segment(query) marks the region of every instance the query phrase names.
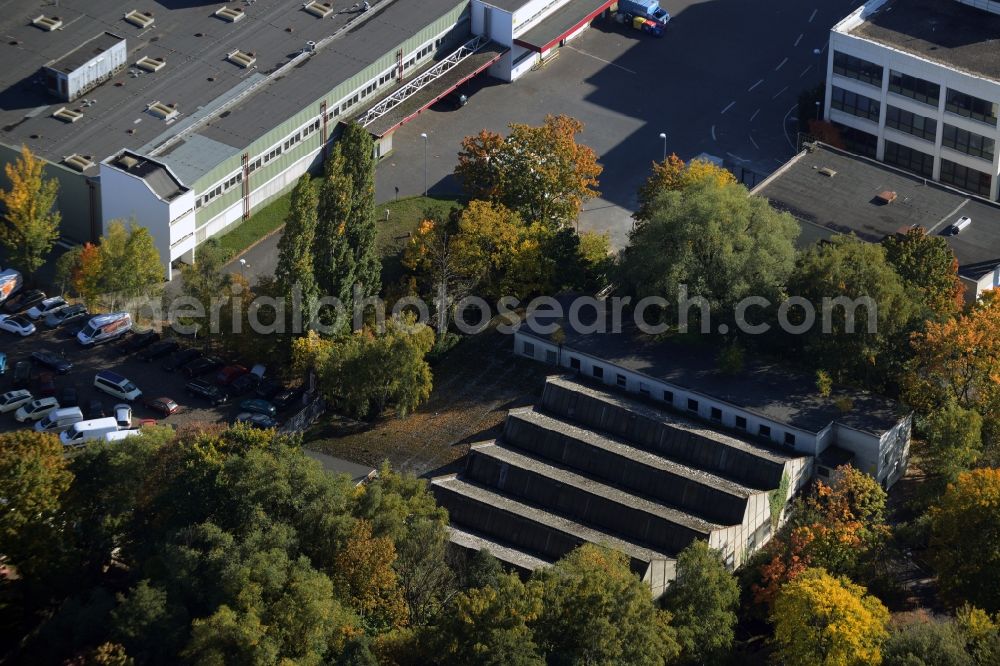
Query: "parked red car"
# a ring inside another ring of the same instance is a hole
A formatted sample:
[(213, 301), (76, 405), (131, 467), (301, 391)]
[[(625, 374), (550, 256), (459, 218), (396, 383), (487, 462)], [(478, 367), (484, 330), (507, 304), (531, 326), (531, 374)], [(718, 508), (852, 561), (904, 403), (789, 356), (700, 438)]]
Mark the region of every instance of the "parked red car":
[(170, 416), (178, 411), (179, 406), (173, 399), (166, 397), (159, 397), (155, 398), (149, 398), (144, 401), (144, 405), (148, 408), (158, 413), (164, 417)]
[(227, 386), (240, 377), (246, 375), (249, 371), (244, 367), (240, 365), (230, 365), (223, 368), (216, 374), (215, 379), (216, 384), (220, 386)]

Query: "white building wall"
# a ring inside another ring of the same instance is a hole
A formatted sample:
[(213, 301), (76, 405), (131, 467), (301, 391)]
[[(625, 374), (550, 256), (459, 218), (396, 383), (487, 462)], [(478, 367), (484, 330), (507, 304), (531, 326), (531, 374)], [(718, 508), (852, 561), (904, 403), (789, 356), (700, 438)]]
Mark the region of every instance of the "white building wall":
[[(886, 0), (875, 0), (852, 13), (831, 30), (827, 64), (827, 81), (825, 111), (827, 119), (877, 135), (878, 141), (877, 159), (884, 159), (886, 139), (931, 155), (935, 158), (933, 178), (940, 179), (941, 158), (992, 175), (990, 198), (997, 201), (1000, 191), (1000, 128), (946, 111), (946, 91), (950, 89), (1000, 104), (1000, 82), (957, 70), (886, 45), (848, 34), (868, 16), (883, 5)], [(938, 126), (936, 142), (931, 143), (885, 126), (886, 108), (889, 104), (913, 113), (935, 119)], [(992, 162), (941, 146), (944, 123), (994, 140), (996, 146)], [(941, 85), (940, 99), (937, 108), (888, 91), (890, 69)], [(830, 108), (831, 88), (835, 86), (879, 100), (882, 106), (880, 122), (876, 123)], [(834, 52), (844, 53), (884, 66), (882, 89), (833, 73)]]

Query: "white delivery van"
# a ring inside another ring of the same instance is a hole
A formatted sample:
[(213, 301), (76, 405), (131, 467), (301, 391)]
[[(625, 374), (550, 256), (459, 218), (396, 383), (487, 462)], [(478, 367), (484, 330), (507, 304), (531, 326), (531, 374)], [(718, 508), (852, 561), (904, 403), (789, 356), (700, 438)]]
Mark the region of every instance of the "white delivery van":
[(53, 410), (35, 424), (35, 430), (41, 432), (47, 432), (60, 433), (72, 426), (74, 424), (83, 421), (83, 415), (80, 407), (67, 407)]
[(77, 422), (60, 434), (60, 440), (64, 446), (82, 446), (88, 441), (102, 438), (109, 433), (118, 432), (118, 425), (114, 416)]
[(956, 235), (968, 227), (972, 224), (972, 217), (964, 216), (959, 218), (956, 222), (949, 226), (949, 230), (952, 235)]
[(140, 429), (125, 429), (113, 432), (109, 432), (103, 435), (103, 441), (110, 443), (120, 441), (129, 437), (141, 434)]
[(86, 326), (77, 334), (77, 341), (84, 346), (91, 346), (111, 341), (119, 338), (129, 332), (132, 327), (132, 320), (130, 314), (126, 312), (119, 312), (110, 314), (98, 315), (90, 319)]
[(5, 301), (14, 294), (19, 291), (23, 284), (23, 279), (21, 273), (13, 269), (8, 269), (0, 272), (0, 303)]

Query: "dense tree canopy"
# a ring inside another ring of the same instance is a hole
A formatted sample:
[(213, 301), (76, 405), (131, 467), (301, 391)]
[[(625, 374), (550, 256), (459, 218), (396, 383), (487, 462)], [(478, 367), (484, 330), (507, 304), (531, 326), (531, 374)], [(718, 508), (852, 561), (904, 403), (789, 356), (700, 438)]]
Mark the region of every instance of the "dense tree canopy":
[(638, 209), (633, 216), (640, 223), (648, 221), (658, 209), (657, 200), (663, 193), (671, 191), (681, 191), (694, 184), (707, 181), (711, 185), (717, 187), (738, 183), (731, 172), (709, 161), (696, 159), (686, 163), (675, 154), (671, 154), (665, 161), (652, 163), (652, 173), (638, 191)]
[(788, 666), (851, 666), (865, 664), (876, 666), (882, 662), (881, 646), (887, 635), (888, 612), (878, 599), (867, 594), (865, 589), (844, 578), (835, 578), (822, 569), (809, 569), (782, 587), (774, 604), (773, 618), (778, 657)]
[(899, 276), (905, 288), (913, 293), (915, 299), (922, 309), (924, 318), (945, 318), (956, 314), (962, 307), (964, 300), (964, 288), (958, 275), (958, 262), (946, 239), (942, 237), (929, 235), (922, 228), (914, 227), (904, 234), (896, 234), (887, 238), (883, 243), (887, 260)]
[[(776, 211), (761, 197), (749, 197), (742, 186), (730, 183), (720, 185), (710, 179), (696, 182), (680, 191), (666, 191), (649, 204), (649, 218), (632, 232), (629, 246), (622, 252), (620, 269), (622, 285), (636, 297), (657, 296), (667, 299), (669, 311), (675, 318), (681, 285), (686, 285), (688, 298), (699, 296), (708, 300), (712, 321), (731, 323), (736, 319), (735, 305), (746, 297), (763, 297), (776, 307), (794, 263), (794, 241), (798, 233), (798, 225), (790, 215)], [(692, 307), (689, 316), (695, 318), (699, 308)]]
[(1000, 469), (986, 468), (959, 474), (956, 482), (950, 486), (931, 511), (931, 546), (942, 590), (955, 605), (965, 601), (992, 613), (1000, 611), (1000, 542)]

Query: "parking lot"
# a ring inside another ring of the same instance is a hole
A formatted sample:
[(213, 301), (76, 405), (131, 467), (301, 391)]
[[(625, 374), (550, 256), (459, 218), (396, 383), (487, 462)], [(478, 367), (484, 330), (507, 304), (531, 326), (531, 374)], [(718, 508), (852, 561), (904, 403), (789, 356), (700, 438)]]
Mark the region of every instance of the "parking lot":
[[(159, 423), (175, 426), (198, 423), (209, 424), (230, 423), (241, 410), (238, 404), (242, 399), (256, 397), (252, 392), (214, 408), (202, 399), (187, 395), (184, 387), (188, 380), (180, 371), (168, 372), (162, 367), (169, 357), (147, 362), (141, 359), (138, 353), (121, 356), (114, 342), (92, 348), (83, 348), (75, 340), (69, 338), (69, 331), (64, 329), (48, 330), (40, 325), (37, 333), (23, 338), (7, 333), (0, 333), (0, 351), (4, 351), (8, 358), (8, 371), (0, 380), (0, 392), (12, 391), (14, 382), (14, 369), (17, 362), (27, 360), (33, 351), (48, 350), (62, 355), (74, 365), (66, 375), (54, 375), (57, 395), (66, 387), (74, 387), (77, 391), (79, 405), (87, 417), (87, 404), (91, 398), (99, 399), (109, 416), (115, 404), (123, 402), (93, 387), (95, 374), (101, 370), (110, 370), (132, 380), (143, 393), (143, 398), (170, 397), (181, 407), (178, 412), (166, 418), (144, 406), (141, 398), (132, 404), (134, 424), (143, 419), (154, 419)], [(13, 412), (0, 415), (0, 431), (10, 431), (24, 426), (15, 421)], [(29, 389), (35, 397), (39, 375), (49, 370), (35, 365)], [(181, 340), (182, 348), (199, 345), (192, 340)], [(211, 382), (216, 374), (212, 372), (200, 377)], [(249, 359), (241, 363), (249, 368), (254, 362)]]

